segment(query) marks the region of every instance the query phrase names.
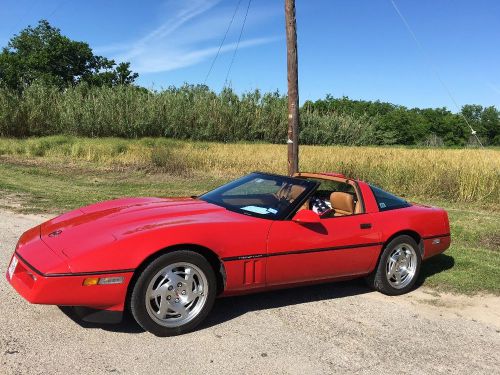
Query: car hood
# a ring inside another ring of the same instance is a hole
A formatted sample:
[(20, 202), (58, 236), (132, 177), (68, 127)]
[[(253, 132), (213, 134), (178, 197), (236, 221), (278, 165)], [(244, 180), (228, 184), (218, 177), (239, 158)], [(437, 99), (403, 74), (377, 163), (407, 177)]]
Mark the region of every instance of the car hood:
[(178, 225), (185, 225), (203, 220), (213, 220), (214, 216), (227, 211), (223, 208), (200, 200), (189, 198), (178, 198), (174, 199), (162, 198), (126, 198), (99, 203), (77, 209), (50, 220), (42, 224), (40, 230), (40, 238), (53, 250), (69, 258), (77, 256), (83, 251), (108, 244), (121, 238), (157, 228)]

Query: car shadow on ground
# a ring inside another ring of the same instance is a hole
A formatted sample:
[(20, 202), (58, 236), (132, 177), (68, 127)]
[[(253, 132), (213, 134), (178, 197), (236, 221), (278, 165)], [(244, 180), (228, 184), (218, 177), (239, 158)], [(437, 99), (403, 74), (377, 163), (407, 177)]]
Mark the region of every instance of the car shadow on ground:
[(368, 293), (372, 291), (366, 284), (363, 279), (356, 279), (354, 280), (337, 282), (296, 287), (253, 294), (222, 298), (217, 300), (212, 311), (200, 327), (200, 329), (208, 328), (236, 318), (249, 312), (283, 307), (326, 300), (337, 299)]
[(61, 312), (62, 312), (75, 323), (83, 328), (96, 329), (102, 329), (107, 331), (125, 333), (141, 333), (145, 331), (142, 327), (140, 327), (131, 315), (127, 312), (123, 314), (123, 318), (121, 322), (115, 324), (105, 323), (100, 323), (86, 322), (77, 314), (72, 306), (58, 306)]
[[(201, 325), (199, 329), (203, 329), (218, 325), (250, 312), (325, 300), (341, 298), (368, 293), (372, 291), (366, 284), (362, 278), (354, 280), (304, 286), (252, 294), (217, 299), (213, 309), (207, 318)], [(130, 314), (125, 313), (122, 322), (115, 324), (90, 323), (81, 320), (71, 307), (59, 307), (62, 312), (77, 324), (84, 328), (97, 328), (112, 332), (129, 333), (141, 333), (145, 331), (138, 325)], [(419, 287), (424, 283), (426, 278), (454, 267), (454, 258), (444, 254), (440, 254), (423, 263), (420, 276), (415, 287)]]
[(453, 257), (448, 255), (444, 253), (441, 253), (423, 262), (420, 273), (419, 277), (415, 285), (415, 288), (422, 286), (427, 278), (442, 272), (450, 269), (454, 267), (455, 261)]
[[(363, 279), (355, 279), (355, 280), (299, 287), (256, 294), (234, 297), (223, 298), (216, 301), (216, 303), (212, 311), (200, 328), (206, 328), (223, 323), (233, 319), (248, 312), (262, 310), (325, 300), (342, 298), (355, 295), (359, 295), (372, 292)], [(416, 283), (415, 288), (422, 286), (426, 278), (438, 273), (448, 270), (454, 266), (454, 258), (442, 253), (422, 263), (420, 275)]]
[[(236, 318), (248, 312), (318, 301), (339, 298), (366, 293), (371, 291), (366, 285), (362, 279), (355, 280), (305, 286), (246, 295), (221, 298), (217, 299), (214, 307), (207, 318), (202, 324), (200, 329), (211, 327)], [(75, 311), (73, 307), (67, 306), (59, 306), (60, 310), (75, 323), (84, 328), (97, 328), (112, 332), (131, 333), (141, 333), (145, 331), (137, 324), (129, 312), (124, 313), (122, 322), (116, 324), (94, 323), (83, 321)]]

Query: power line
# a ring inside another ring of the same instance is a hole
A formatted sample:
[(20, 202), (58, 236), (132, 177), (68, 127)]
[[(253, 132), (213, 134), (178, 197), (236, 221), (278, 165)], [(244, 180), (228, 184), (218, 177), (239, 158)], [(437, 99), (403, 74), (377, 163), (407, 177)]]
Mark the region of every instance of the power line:
[(247, 18), (249, 10), (252, 0), (249, 0), (247, 6), (246, 11), (242, 25), (240, 32), (235, 49), (233, 53), (232, 57), (225, 79), (223, 87), (226, 87), (230, 72), (235, 59), (236, 53), (239, 47), (244, 28)]
[(462, 117), (470, 129), (472, 134), (476, 139), (481, 147), (484, 147), (481, 142), (478, 136), (476, 131), (474, 130), (465, 116), (462, 112), (460, 107), (451, 92), (451, 91), (445, 83), (440, 74), (435, 64), (433, 63), (431, 58), (422, 45), (406, 19), (396, 4), (394, 0), (390, 0), (393, 7), (405, 26), (407, 30), (412, 37), (420, 51), (425, 58), (427, 63), (436, 76), (452, 101), (456, 107), (458, 112)]
[[(31, 14), (35, 6), (36, 2), (33, 2), (29, 8), (27, 10), (22, 16), (16, 24), (16, 31), (18, 27), (19, 28), (23, 27), (24, 20)], [(56, 5), (52, 12), (48, 14), (49, 15), (43, 18), (48, 19), (51, 17), (65, 4), (66, 0), (60, 0)]]
[(47, 17), (47, 19), (51, 17), (64, 5), (66, 1), (64, 0), (63, 0), (59, 2), (54, 9)]
[(224, 44), (227, 37), (229, 31), (233, 23), (235, 17), (240, 6), (242, 0), (239, 0), (233, 13), (232, 17), (226, 30), (217, 52), (211, 64), (206, 76), (204, 80), (205, 85), (212, 71), (216, 61)]
[(16, 30), (14, 30), (14, 33), (17, 32), (17, 29), (23, 26), (24, 20), (32, 11), (35, 6), (36, 2), (33, 2), (23, 14), (15, 24), (16, 26), (15, 25)]

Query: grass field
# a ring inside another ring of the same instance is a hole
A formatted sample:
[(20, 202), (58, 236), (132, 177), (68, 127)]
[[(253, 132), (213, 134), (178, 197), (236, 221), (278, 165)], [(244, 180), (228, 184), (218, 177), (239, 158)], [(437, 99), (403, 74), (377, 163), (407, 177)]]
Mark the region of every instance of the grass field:
[[(374, 183), (403, 196), (444, 199), (455, 202), (472, 202), (480, 204), (498, 204), (500, 200), (500, 149), (418, 149), (379, 147), (303, 146), (301, 150), (301, 171), (336, 171)], [(146, 138), (138, 140), (128, 140), (112, 138), (95, 139), (55, 136), (20, 140), (0, 139), (0, 155), (42, 158), (47, 161), (89, 162), (93, 165), (123, 169), (160, 171), (179, 176), (209, 176), (226, 179), (257, 170), (286, 173), (286, 146), (265, 144), (234, 144), (178, 141), (159, 138)]]
[[(45, 212), (56, 213), (97, 201), (124, 196), (186, 196), (206, 191), (234, 177), (253, 170), (284, 172), (286, 153), (284, 146), (259, 144), (255, 145), (245, 144), (193, 143), (166, 140), (148, 139), (132, 141), (116, 139), (84, 139), (60, 137), (22, 140), (0, 139), (0, 189), (3, 193), (0, 205), (26, 212)], [(302, 170), (321, 171), (339, 171), (371, 181), (408, 199), (444, 207), (449, 211), (453, 243), (447, 252), (426, 262), (423, 268), (422, 283), (439, 289), (467, 293), (488, 292), (500, 295), (500, 200), (499, 196), (500, 150), (453, 150), (386, 148), (322, 147), (305, 147), (301, 149)]]

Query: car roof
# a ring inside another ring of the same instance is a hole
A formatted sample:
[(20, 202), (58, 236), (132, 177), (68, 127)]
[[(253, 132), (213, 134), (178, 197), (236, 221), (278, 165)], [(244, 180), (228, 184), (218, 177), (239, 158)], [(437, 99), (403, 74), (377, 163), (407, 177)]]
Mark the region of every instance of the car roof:
[[(336, 172), (297, 172), (291, 177), (294, 178), (306, 177), (313, 178), (322, 178), (329, 177), (333, 179), (339, 179), (359, 182), (363, 182), (361, 180), (353, 178), (347, 177), (344, 174)], [(285, 177), (290, 177), (285, 175), (284, 175), (265, 172), (255, 171), (251, 173), (259, 173), (267, 175)]]
[(344, 178), (348, 178), (343, 174), (335, 172), (324, 172), (322, 173), (316, 173), (316, 174), (328, 176), (335, 177)]
[(294, 174), (294, 177), (306, 177), (315, 178), (313, 177), (321, 178), (328, 177), (336, 179), (341, 179), (353, 181), (360, 181), (354, 178), (346, 177), (344, 174), (335, 172), (299, 172)]

